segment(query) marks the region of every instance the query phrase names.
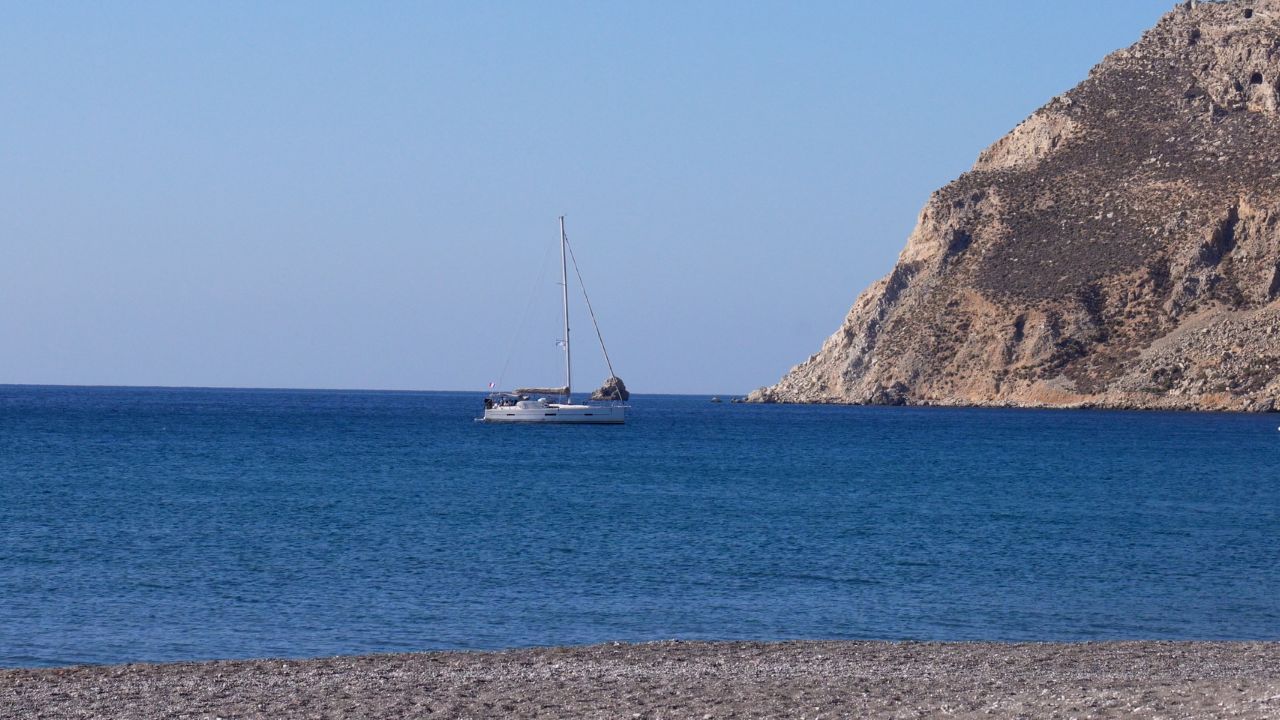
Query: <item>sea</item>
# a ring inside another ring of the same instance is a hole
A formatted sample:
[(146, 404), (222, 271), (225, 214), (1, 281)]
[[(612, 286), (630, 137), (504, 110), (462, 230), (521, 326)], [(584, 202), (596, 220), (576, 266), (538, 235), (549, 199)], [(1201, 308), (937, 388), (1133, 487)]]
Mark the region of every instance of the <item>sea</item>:
[(709, 396), (633, 396), (626, 426), (493, 426), (475, 422), (483, 397), (473, 393), (0, 386), (0, 666), (15, 667), (505, 648), (669, 639), (743, 640), (850, 639), (942, 641), (1073, 641), (1135, 639), (1280, 639), (1280, 418), (1246, 414), (751, 405), (709, 402)]

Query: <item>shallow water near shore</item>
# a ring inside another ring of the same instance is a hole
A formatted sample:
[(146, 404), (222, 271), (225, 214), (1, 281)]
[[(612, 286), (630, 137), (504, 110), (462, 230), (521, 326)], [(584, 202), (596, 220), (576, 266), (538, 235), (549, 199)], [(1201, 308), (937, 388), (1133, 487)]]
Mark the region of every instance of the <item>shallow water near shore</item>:
[(516, 647), (662, 639), (920, 639), (927, 640), (1280, 639), (1280, 419), (1263, 415), (718, 405), (698, 397), (638, 396), (623, 427), (501, 427), (473, 423), (481, 398), (473, 394), (241, 390), (0, 387), (0, 666), (22, 666)]

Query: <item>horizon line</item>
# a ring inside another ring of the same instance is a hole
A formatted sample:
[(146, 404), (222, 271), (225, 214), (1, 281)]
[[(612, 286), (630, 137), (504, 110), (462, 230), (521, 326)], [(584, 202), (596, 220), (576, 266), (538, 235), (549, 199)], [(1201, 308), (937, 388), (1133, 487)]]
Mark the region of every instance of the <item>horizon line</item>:
[[(487, 388), (477, 389), (403, 389), (381, 388), (241, 386), (219, 385), (143, 385), (109, 384), (43, 383), (20, 383), (0, 382), (0, 388), (69, 388), (92, 389), (209, 390), (277, 391), (284, 392), (340, 392), (363, 393), (470, 393), (485, 394), (496, 391)], [(634, 395), (745, 397), (748, 393), (678, 392), (633, 392)]]

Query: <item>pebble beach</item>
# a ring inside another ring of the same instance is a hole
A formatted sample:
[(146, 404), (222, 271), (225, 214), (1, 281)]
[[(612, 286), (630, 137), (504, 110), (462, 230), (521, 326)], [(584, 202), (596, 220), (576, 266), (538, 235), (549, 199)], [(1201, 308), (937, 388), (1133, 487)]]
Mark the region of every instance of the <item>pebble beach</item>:
[(0, 670), (0, 716), (7, 718), (670, 718), (927, 718), (1280, 718), (1280, 642), (1139, 642), (1002, 644), (854, 642), (717, 643), (666, 641), (488, 652), (455, 652), (337, 657), (303, 660), (249, 660)]

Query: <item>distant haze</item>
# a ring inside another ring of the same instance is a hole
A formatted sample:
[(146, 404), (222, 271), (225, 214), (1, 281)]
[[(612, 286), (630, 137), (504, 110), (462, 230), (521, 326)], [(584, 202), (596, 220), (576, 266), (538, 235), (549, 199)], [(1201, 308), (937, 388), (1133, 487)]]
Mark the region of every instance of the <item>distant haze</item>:
[[(126, 3), (16, 3), (5, 8), (0, 42), (0, 383), (455, 389), (560, 381), (555, 217), (563, 213), (616, 369), (634, 392), (739, 394), (776, 380), (835, 330), (858, 292), (890, 269), (928, 194), (968, 168), (978, 153), (1050, 98), (1076, 84), (1106, 53), (1130, 44), (1174, 4), (1168, 0), (1113, 3), (919, 1), (912, 3)], [(593, 387), (606, 375), (585, 310), (577, 305), (573, 327), (577, 386)]]

